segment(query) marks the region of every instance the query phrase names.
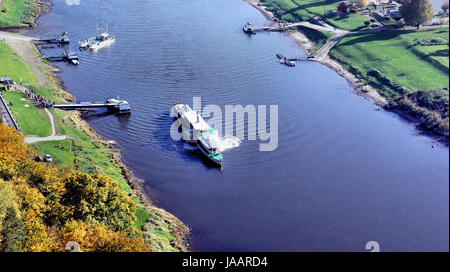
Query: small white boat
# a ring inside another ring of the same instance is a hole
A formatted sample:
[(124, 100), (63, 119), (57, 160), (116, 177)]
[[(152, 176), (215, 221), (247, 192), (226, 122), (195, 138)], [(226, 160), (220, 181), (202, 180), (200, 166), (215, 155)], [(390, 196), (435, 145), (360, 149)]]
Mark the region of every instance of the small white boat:
[(109, 46), (115, 42), (115, 37), (113, 36), (111, 36), (107, 33), (103, 33), (93, 41), (90, 43), (89, 48), (91, 50), (97, 50)]
[(245, 33), (250, 34), (255, 34), (254, 27), (252, 24), (253, 23), (248, 22), (248, 23), (244, 25), (243, 30)]
[[(110, 35), (108, 32), (108, 27), (106, 27), (106, 31), (103, 33), (94, 37), (92, 37), (78, 43), (80, 49), (83, 49), (96, 50), (109, 46), (113, 43), (115, 42), (115, 37)], [(97, 34), (99, 29), (97, 26)]]

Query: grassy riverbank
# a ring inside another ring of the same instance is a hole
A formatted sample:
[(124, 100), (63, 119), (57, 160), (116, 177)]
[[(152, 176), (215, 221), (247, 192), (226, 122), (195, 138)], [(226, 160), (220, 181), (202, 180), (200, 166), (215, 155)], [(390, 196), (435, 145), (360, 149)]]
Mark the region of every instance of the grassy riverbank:
[(10, 75), (11, 79), (19, 83), (22, 77), (23, 82), (31, 83), (36, 85), (38, 82), (37, 78), (33, 72), (32, 68), (28, 65), (26, 65), (25, 61), (16, 54), (13, 49), (6, 44), (0, 41), (0, 76), (5, 75)]
[[(100, 174), (108, 177), (117, 182), (121, 191), (135, 202), (137, 207), (135, 212), (136, 218), (134, 224), (141, 232), (142, 236), (153, 251), (186, 251), (183, 240), (188, 228), (178, 219), (165, 211), (154, 206), (147, 200), (141, 188), (141, 182), (132, 175), (120, 160), (120, 150), (111, 145), (100, 137), (80, 116), (78, 112), (70, 112), (52, 109), (50, 110), (54, 117), (57, 135), (66, 135), (72, 138), (60, 141), (40, 142), (32, 145), (41, 154), (51, 154), (54, 159), (54, 163), (58, 168), (74, 169), (91, 174)], [(48, 77), (48, 81), (44, 86), (39, 86), (29, 64), (24, 61), (7, 45), (0, 42), (2, 58), (0, 60), (6, 65), (0, 65), (0, 75), (8, 75), (16, 81), (21, 77), (28, 75), (23, 81), (27, 88), (35, 90), (42, 96), (53, 101), (62, 103), (73, 100), (73, 96), (63, 90), (59, 81), (53, 73), (44, 65), (39, 67)], [(2, 92), (7, 101), (13, 101), (12, 110), (19, 124), (23, 129), (26, 135), (48, 136), (51, 132), (51, 127), (48, 115), (43, 110), (33, 105), (32, 101), (28, 101), (22, 92)], [(34, 55), (35, 59), (40, 57)]]
[[(351, 35), (344, 38), (331, 50), (330, 55), (334, 58), (347, 65), (363, 78), (376, 85), (383, 85), (380, 91), (388, 100), (394, 100), (403, 93), (397, 89), (393, 88), (394, 85), (399, 85), (410, 91), (416, 91), (422, 89), (449, 87), (449, 78), (448, 39), (449, 31), (448, 27), (427, 29), (420, 31), (398, 31), (363, 33)], [(389, 79), (393, 86), (384, 86), (382, 81), (381, 77)], [(384, 76), (375, 76), (374, 70), (378, 71)]]
[(34, 25), (34, 21), (38, 14), (40, 14), (45, 7), (40, 0), (3, 0), (0, 6), (0, 28), (21, 27), (28, 27)]
[[(448, 122), (449, 52), (448, 42), (449, 32), (448, 27), (422, 29), (421, 31), (398, 31), (363, 33), (356, 34), (345, 37), (330, 51), (330, 57), (341, 63), (345, 68), (370, 85), (376, 88), (389, 102), (389, 108), (400, 108), (420, 120), (423, 125), (437, 133), (449, 136)], [(433, 90), (426, 94), (427, 90)]]
[(266, 6), (267, 10), (272, 12), (276, 17), (282, 20), (290, 22), (297, 22), (306, 21), (312, 19), (316, 14), (321, 16), (326, 14), (331, 11), (336, 9), (337, 5), (343, 1), (339, 0), (261, 0), (259, 4)]
[(329, 32), (321, 31), (301, 26), (297, 28), (308, 39), (314, 43), (313, 47), (307, 49), (310, 54), (313, 54), (318, 50), (325, 44), (333, 37), (333, 34)]
[[(364, 24), (369, 18), (357, 13), (340, 14), (329, 12), (336, 9), (341, 0), (260, 0), (259, 5), (265, 6), (267, 11), (271, 12), (277, 19), (290, 22), (308, 21), (318, 15), (324, 21), (337, 28), (352, 31), (362, 31), (356, 34), (350, 34), (343, 38), (329, 53), (329, 57), (323, 57), (319, 61), (331, 67), (341, 73), (345, 69), (346, 78), (358, 89), (362, 81), (374, 88), (363, 88), (362, 91), (375, 90), (382, 96), (366, 93), (370, 97), (377, 97), (383, 100), (383, 105), (390, 109), (399, 109), (418, 119), (420, 124), (438, 134), (448, 137), (449, 133), (448, 124), (449, 50), (449, 34), (448, 27), (430, 28), (419, 30), (401, 30), (364, 32), (371, 27)], [(310, 53), (314, 53), (331, 38), (330, 34), (304, 28), (299, 28), (305, 37), (313, 43), (305, 48)], [(385, 24), (393, 24), (384, 19), (380, 21)], [(309, 43), (301, 41), (304, 45)]]

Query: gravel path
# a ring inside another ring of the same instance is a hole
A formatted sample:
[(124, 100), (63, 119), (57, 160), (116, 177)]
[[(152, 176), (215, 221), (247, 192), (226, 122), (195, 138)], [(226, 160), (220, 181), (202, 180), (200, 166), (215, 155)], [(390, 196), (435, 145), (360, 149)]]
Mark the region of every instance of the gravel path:
[(47, 137), (25, 137), (25, 142), (29, 144), (41, 142), (51, 141), (55, 141), (64, 140), (72, 137), (66, 135), (56, 136), (56, 132), (54, 118), (50, 111), (46, 108), (44, 109), (49, 116), (51, 123), (52, 131), (52, 135)]
[(45, 85), (48, 81), (47, 75), (40, 69), (41, 65), (50, 70), (54, 70), (53, 67), (42, 62), (38, 55), (37, 57), (35, 46), (31, 42), (36, 39), (29, 37), (13, 33), (5, 32), (0, 31), (0, 40), (5, 42), (26, 62), (30, 65), (38, 80), (40, 85)]

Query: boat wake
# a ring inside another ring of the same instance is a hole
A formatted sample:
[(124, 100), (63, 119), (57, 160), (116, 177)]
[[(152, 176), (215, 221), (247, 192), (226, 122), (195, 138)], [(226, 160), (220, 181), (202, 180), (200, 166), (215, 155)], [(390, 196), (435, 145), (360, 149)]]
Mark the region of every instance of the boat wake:
[(234, 136), (225, 136), (221, 138), (218, 141), (219, 152), (223, 152), (228, 151), (237, 147), (241, 144), (241, 140)]

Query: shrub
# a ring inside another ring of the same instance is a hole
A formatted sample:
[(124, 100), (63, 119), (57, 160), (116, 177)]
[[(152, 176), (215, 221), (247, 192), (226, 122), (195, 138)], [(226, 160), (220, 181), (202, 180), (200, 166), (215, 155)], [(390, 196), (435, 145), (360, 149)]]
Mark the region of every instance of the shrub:
[(403, 110), (419, 120), (424, 127), (442, 135), (449, 136), (449, 95), (448, 90), (442, 89), (436, 89), (432, 90), (422, 90), (404, 95), (393, 107)]
[(346, 3), (345, 2), (341, 2), (338, 6), (337, 8), (338, 10), (339, 11), (343, 13), (347, 13), (348, 7)]
[(370, 25), (370, 20), (367, 20), (363, 23), (366, 25)]

